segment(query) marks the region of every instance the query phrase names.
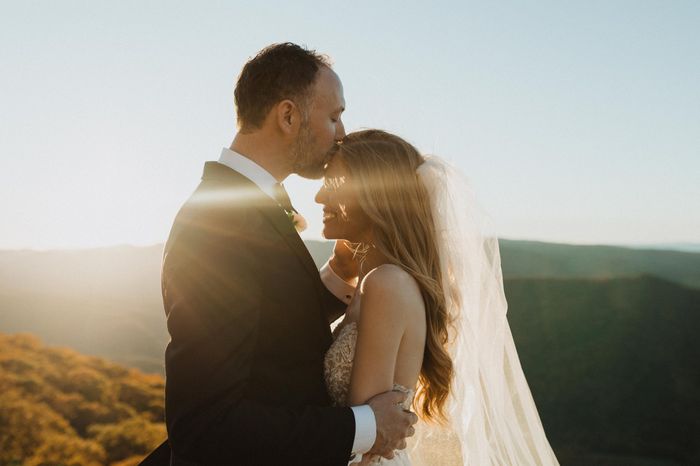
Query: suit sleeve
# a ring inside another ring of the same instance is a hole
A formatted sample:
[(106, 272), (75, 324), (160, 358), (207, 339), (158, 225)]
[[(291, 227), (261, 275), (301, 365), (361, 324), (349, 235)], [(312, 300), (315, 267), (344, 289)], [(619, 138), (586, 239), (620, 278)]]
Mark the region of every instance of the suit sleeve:
[(261, 266), (265, 254), (250, 229), (211, 224), (205, 217), (180, 219), (176, 234), (171, 235), (164, 258), (162, 280), (164, 301), (171, 340), (166, 351), (166, 420), (170, 444), (174, 454), (191, 462), (206, 464), (295, 464), (302, 459), (308, 464), (347, 464), (354, 435), (354, 416), (349, 408), (314, 407), (290, 408), (263, 405), (245, 397), (256, 341), (266, 336), (259, 334), (260, 307), (262, 293)]

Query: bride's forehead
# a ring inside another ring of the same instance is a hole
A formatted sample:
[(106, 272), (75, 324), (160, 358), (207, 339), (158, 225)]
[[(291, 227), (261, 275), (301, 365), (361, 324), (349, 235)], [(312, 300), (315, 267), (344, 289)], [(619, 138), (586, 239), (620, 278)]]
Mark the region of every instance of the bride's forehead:
[(326, 167), (324, 174), (326, 178), (329, 178), (345, 176), (347, 173), (347, 165), (343, 162), (342, 157), (337, 154), (331, 158)]

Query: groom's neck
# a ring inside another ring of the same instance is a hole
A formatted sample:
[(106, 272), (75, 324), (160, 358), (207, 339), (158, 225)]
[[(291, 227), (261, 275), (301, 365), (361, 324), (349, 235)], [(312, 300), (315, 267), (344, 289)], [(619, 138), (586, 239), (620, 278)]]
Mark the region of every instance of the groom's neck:
[(279, 142), (273, 135), (265, 134), (266, 132), (262, 130), (252, 132), (238, 133), (231, 144), (230, 149), (242, 155), (256, 163), (270, 173), (277, 181), (282, 182), (291, 172), (289, 149)]

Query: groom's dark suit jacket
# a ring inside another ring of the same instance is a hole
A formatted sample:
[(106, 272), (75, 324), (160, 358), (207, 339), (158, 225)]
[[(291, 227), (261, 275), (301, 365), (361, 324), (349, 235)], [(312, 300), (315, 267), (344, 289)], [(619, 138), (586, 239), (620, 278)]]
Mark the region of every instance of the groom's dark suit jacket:
[(168, 329), (171, 336), (166, 352), (166, 421), (174, 464), (233, 465), (301, 464), (318, 465), (347, 465), (354, 437), (354, 417), (350, 408), (331, 408), (323, 377), (323, 357), (331, 342), (328, 317), (344, 306), (324, 286), (312, 259), (283, 209), (249, 180), (233, 170), (216, 162), (207, 162), (200, 185), (178, 213), (165, 249), (162, 273), (162, 289)]

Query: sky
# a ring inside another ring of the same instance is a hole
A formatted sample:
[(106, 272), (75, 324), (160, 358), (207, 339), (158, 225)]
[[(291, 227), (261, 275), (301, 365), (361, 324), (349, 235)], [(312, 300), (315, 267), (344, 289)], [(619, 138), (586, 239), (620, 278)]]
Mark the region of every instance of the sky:
[[(175, 213), (199, 182), (204, 161), (217, 159), (222, 147), (228, 147), (237, 131), (232, 88), (243, 64), (261, 48), (273, 42), (293, 41), (329, 55), (343, 83), (347, 108), (344, 118), (346, 130), (379, 127), (404, 137), (424, 152), (443, 156), (467, 174), (500, 237), (583, 244), (700, 243), (700, 17), (700, 1), (653, 1), (355, 2), (121, 1), (0, 1), (0, 249), (84, 248), (121, 244), (144, 245), (165, 242)], [(320, 238), (321, 211), (312, 198), (321, 183), (292, 176), (284, 183), (294, 203), (310, 224), (304, 238)]]

